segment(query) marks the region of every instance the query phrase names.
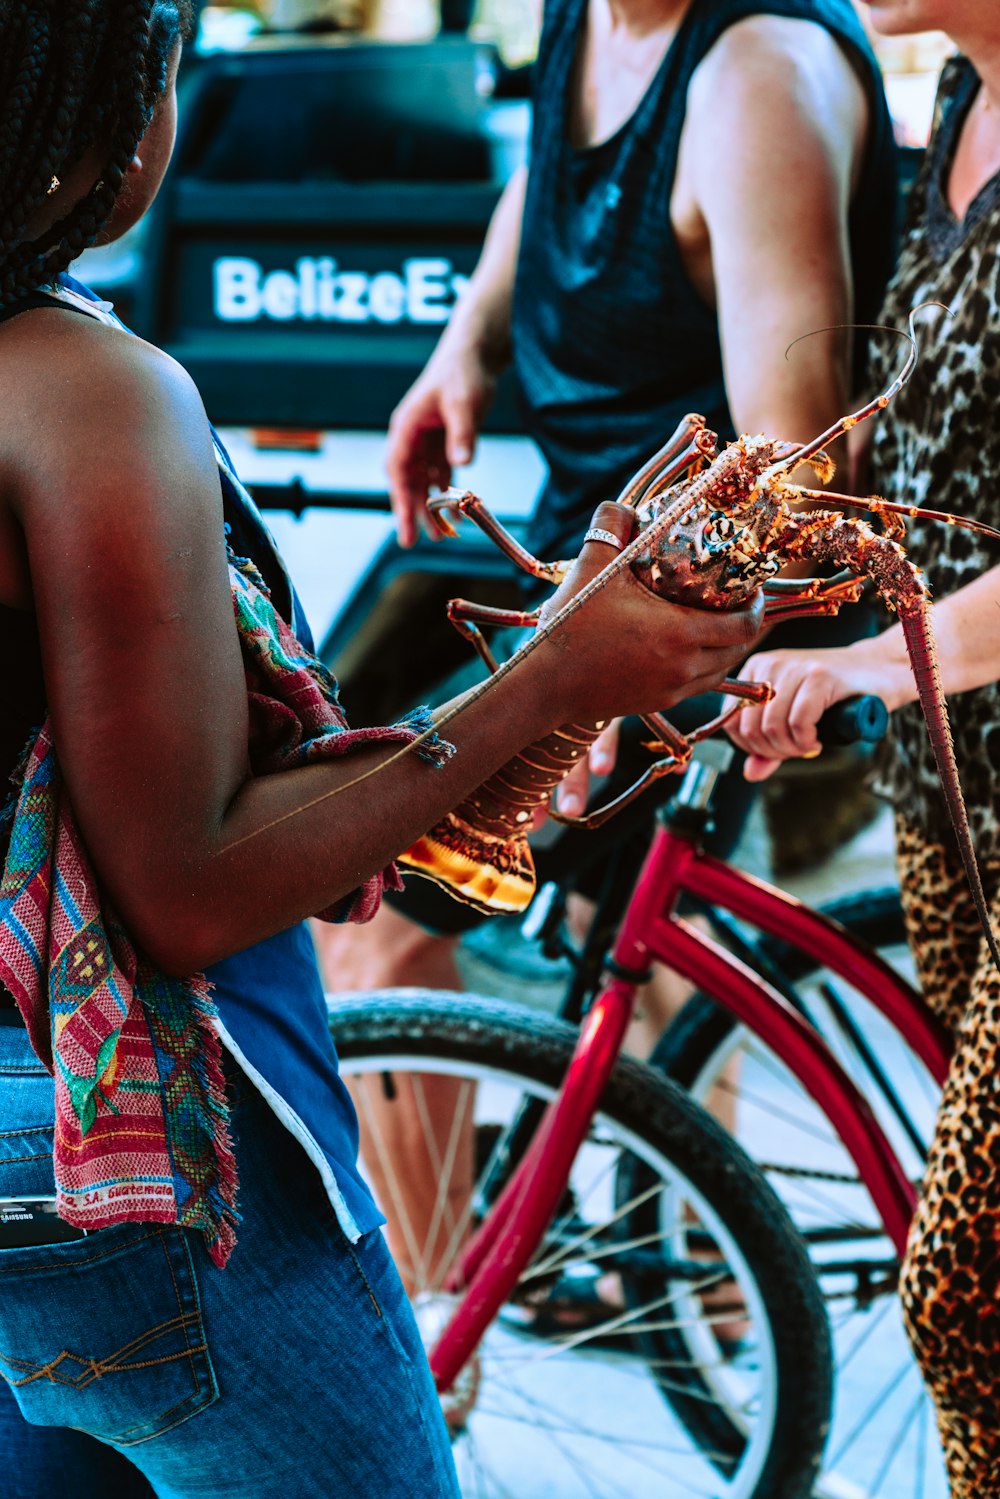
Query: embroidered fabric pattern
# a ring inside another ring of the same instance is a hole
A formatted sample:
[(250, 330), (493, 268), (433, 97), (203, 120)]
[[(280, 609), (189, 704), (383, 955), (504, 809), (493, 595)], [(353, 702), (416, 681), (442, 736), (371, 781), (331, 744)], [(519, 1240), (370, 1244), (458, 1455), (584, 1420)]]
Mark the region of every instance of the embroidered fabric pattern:
[[(237, 1178), (230, 1140), (215, 1007), (205, 978), (175, 979), (157, 972), (142, 956), (103, 896), (79, 834), (61, 775), (48, 722), (30, 747), (15, 808), (0, 892), (0, 978), (15, 997), (37, 1054), (54, 1074), (56, 1097), (54, 1166), (59, 1213), (78, 1228), (96, 1229), (127, 1221), (174, 1223), (202, 1231), (214, 1262), (224, 1265), (235, 1243)], [(350, 730), (339, 704), (335, 679), (298, 641), (277, 613), (253, 564), (230, 555), (230, 579), (250, 706), (250, 763), (255, 774), (266, 774), (349, 752), (366, 741), (409, 743), (431, 725), (429, 712), (421, 708), (394, 726)], [(320, 916), (333, 921), (365, 921), (375, 913), (384, 888), (400, 888), (400, 876), (392, 865)], [(434, 764), (448, 757), (453, 747), (433, 736), (416, 751)]]

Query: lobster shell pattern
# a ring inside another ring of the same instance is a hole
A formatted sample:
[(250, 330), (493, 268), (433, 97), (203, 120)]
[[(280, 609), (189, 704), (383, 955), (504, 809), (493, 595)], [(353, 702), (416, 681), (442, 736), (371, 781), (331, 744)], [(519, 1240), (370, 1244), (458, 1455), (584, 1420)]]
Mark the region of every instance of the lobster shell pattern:
[(527, 839), (535, 809), (545, 804), (553, 790), (584, 755), (605, 725), (566, 725), (514, 758), (415, 844), (397, 861), (412, 870), (435, 880), (457, 898), (486, 914), (512, 914), (523, 910), (531, 900), (536, 885), (534, 863)]

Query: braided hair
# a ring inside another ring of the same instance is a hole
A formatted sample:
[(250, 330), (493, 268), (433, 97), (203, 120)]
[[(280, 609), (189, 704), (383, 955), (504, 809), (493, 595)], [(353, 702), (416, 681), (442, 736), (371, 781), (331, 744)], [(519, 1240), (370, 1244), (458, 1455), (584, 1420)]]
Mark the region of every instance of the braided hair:
[[(129, 164), (165, 88), (171, 55), (176, 41), (191, 32), (191, 0), (0, 0), (0, 307), (10, 304), (52, 279), (93, 242), (111, 214)], [(52, 227), (35, 239), (28, 238), (27, 226), (48, 196), (53, 178), (64, 178), (89, 150), (101, 150), (104, 160), (94, 184)]]

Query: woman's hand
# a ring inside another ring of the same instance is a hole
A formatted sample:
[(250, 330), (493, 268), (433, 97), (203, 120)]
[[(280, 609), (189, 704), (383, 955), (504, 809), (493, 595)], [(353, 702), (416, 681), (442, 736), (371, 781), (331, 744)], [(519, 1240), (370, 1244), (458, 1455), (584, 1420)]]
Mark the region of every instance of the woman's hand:
[(735, 744), (749, 755), (743, 772), (748, 781), (760, 781), (770, 776), (786, 758), (817, 756), (822, 748), (815, 728), (823, 712), (838, 701), (857, 694), (879, 695), (891, 710), (913, 695), (907, 668), (889, 651), (885, 634), (840, 648), (763, 652), (751, 658), (739, 672), (740, 681), (769, 682), (775, 694), (764, 706), (746, 706), (726, 729)]
[[(740, 610), (728, 611), (688, 608), (661, 599), (644, 587), (627, 567), (612, 576), (574, 613), (560, 622), (541, 646), (548, 699), (560, 723), (596, 723), (626, 714), (665, 710), (684, 698), (716, 689), (752, 648), (762, 625), (762, 602), (759, 595)], [(542, 609), (541, 630), (618, 554), (611, 542), (587, 541), (567, 579)], [(595, 511), (592, 527), (614, 533), (625, 543), (631, 536), (635, 512), (608, 501)]]
[(448, 347), (443, 343), (424, 371), (393, 412), (389, 423), (386, 459), (391, 507), (396, 521), (399, 544), (404, 547), (413, 546), (422, 525), (433, 537), (443, 534), (426, 510), (430, 488), (448, 488), (454, 468), (471, 463), (480, 426), (495, 391), (496, 377), (474, 346)]

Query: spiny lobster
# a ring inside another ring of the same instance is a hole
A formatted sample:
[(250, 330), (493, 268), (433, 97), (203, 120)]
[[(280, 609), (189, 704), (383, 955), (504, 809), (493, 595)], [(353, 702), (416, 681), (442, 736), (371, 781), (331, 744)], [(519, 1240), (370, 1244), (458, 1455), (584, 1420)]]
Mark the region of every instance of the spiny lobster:
[[(909, 377), (918, 355), (910, 314), (910, 355), (899, 375), (884, 392), (804, 445), (742, 435), (717, 455), (716, 439), (699, 416), (689, 415), (663, 447), (629, 481), (618, 500), (638, 513), (638, 534), (559, 614), (547, 619), (513, 657), (498, 669), (478, 625), (538, 625), (539, 612), (506, 611), (453, 600), (448, 615), (496, 674), (503, 674), (619, 570), (628, 567), (655, 593), (675, 602), (702, 607), (733, 607), (763, 586), (768, 621), (831, 613), (860, 596), (865, 580), (871, 580), (888, 608), (899, 615), (935, 759), (977, 910), (998, 968), (1000, 957), (981, 883), (959, 781), (931, 627), (927, 584), (900, 544), (904, 516), (938, 520), (1000, 538), (1000, 532), (961, 517), (878, 499), (839, 495), (791, 484), (786, 475), (806, 463), (827, 483), (834, 469), (823, 448), (889, 403)], [(567, 725), (511, 760), (402, 856), (400, 863), (441, 883), (450, 893), (487, 913), (523, 910), (535, 890), (534, 868), (526, 836), (535, 811), (588, 749), (603, 725)], [(656, 713), (646, 717), (661, 755), (633, 787), (608, 806), (577, 821), (592, 827), (622, 808), (657, 777), (683, 769), (694, 743), (720, 728), (746, 701), (765, 702), (772, 695), (768, 686), (729, 680), (722, 685), (735, 704), (687, 738)], [(568, 573), (571, 562), (542, 563), (528, 554), (472, 493), (449, 490), (428, 503), (445, 531), (455, 534), (446, 512), (453, 510), (470, 517), (524, 570), (555, 585)], [(784, 560), (808, 558), (840, 569), (831, 578), (807, 580), (774, 578)], [(881, 535), (867, 522), (830, 509), (792, 510), (788, 502), (804, 499), (865, 509), (884, 517)]]

